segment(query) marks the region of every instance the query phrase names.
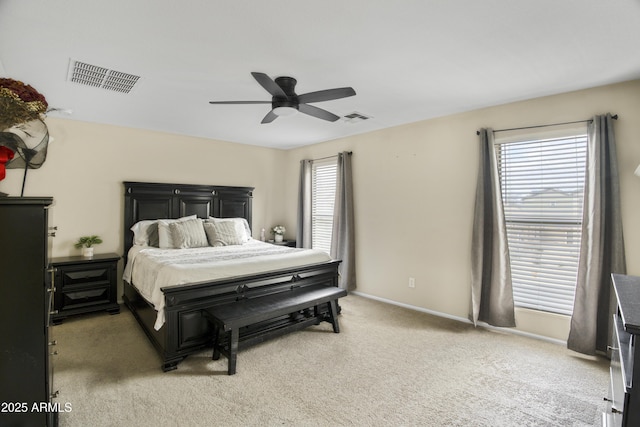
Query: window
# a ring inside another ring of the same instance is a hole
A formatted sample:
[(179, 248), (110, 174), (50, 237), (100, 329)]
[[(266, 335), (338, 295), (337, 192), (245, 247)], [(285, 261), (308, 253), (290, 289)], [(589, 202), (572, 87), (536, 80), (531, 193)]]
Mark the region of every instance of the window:
[(498, 165), (504, 208), (511, 265), (514, 299), (516, 306), (569, 315), (573, 310), (580, 247), (587, 138), (586, 134), (543, 139), (531, 138), (514, 142), (502, 142), (497, 146)]
[(313, 161), (312, 170), (312, 248), (322, 250), (328, 253), (330, 252), (336, 187), (337, 161), (337, 157), (331, 157), (333, 158)]

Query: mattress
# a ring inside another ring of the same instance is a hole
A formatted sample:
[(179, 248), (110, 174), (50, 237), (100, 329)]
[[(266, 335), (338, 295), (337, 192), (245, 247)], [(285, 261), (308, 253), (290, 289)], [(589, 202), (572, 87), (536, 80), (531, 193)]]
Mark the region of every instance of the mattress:
[(128, 253), (128, 260), (124, 270), (123, 279), (136, 288), (140, 294), (156, 309), (157, 315), (154, 327), (158, 331), (165, 322), (165, 302), (162, 288), (180, 286), (206, 281), (210, 281), (244, 275), (249, 275), (281, 269), (316, 264), (332, 260), (327, 253), (319, 250), (283, 247), (252, 239), (242, 245), (180, 249), (163, 249), (146, 246), (133, 246)]

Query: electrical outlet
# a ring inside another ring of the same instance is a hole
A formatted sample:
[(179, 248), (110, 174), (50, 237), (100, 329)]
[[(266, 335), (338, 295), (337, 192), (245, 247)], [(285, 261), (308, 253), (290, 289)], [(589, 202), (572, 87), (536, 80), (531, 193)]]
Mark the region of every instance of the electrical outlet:
[(409, 279), (409, 285), (408, 283), (409, 288), (415, 288), (415, 278), (411, 277)]

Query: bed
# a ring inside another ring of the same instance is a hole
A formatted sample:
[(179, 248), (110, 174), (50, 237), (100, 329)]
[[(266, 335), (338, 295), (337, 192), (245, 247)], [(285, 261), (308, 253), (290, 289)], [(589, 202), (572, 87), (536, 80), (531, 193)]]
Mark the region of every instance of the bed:
[[(242, 259), (233, 254), (238, 248), (224, 246), (217, 248), (203, 247), (172, 250), (152, 247), (142, 247), (135, 237), (131, 227), (148, 221), (180, 219), (186, 223), (194, 218), (213, 223), (220, 219), (234, 219), (235, 227), (239, 221), (250, 230), (251, 223), (253, 187), (131, 182), (124, 182), (124, 248), (125, 270), (123, 278), (124, 293), (123, 300), (159, 353), (164, 371), (176, 369), (179, 362), (189, 355), (211, 345), (212, 332), (203, 311), (213, 306), (243, 299), (275, 294), (306, 286), (338, 286), (338, 261), (303, 250), (282, 247), (250, 239), (241, 245), (254, 251), (266, 251), (257, 258), (269, 261), (259, 262), (252, 258)], [(245, 328), (243, 335), (254, 338), (273, 330), (290, 328), (292, 323), (305, 321), (294, 316), (284, 316)], [(224, 268), (225, 272), (209, 272), (208, 252), (223, 253), (222, 257), (234, 260)], [(153, 289), (143, 281), (143, 277), (152, 277), (158, 269), (146, 264), (148, 258), (152, 258), (170, 272), (155, 281), (157, 286)], [(185, 254), (183, 259), (176, 254)]]

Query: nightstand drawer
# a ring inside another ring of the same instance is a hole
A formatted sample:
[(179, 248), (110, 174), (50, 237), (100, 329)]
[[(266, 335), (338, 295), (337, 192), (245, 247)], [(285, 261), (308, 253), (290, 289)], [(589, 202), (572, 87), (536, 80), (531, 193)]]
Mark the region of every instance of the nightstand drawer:
[(112, 264), (105, 263), (107, 264), (93, 265), (89, 268), (73, 269), (68, 267), (61, 271), (61, 280), (62, 290), (80, 286), (91, 286), (108, 285), (110, 282), (110, 270)]
[(92, 288), (83, 290), (71, 291), (62, 291), (62, 304), (60, 308), (61, 311), (90, 306), (98, 304), (108, 304), (110, 301), (109, 294), (109, 290), (108, 286), (103, 288)]
[(104, 310), (112, 314), (118, 313), (120, 309), (117, 299), (117, 268), (120, 257), (115, 254), (97, 254), (91, 258), (86, 258), (77, 256), (56, 258), (52, 259), (50, 265), (54, 272), (54, 309), (51, 318), (54, 323), (59, 323), (68, 316)]

